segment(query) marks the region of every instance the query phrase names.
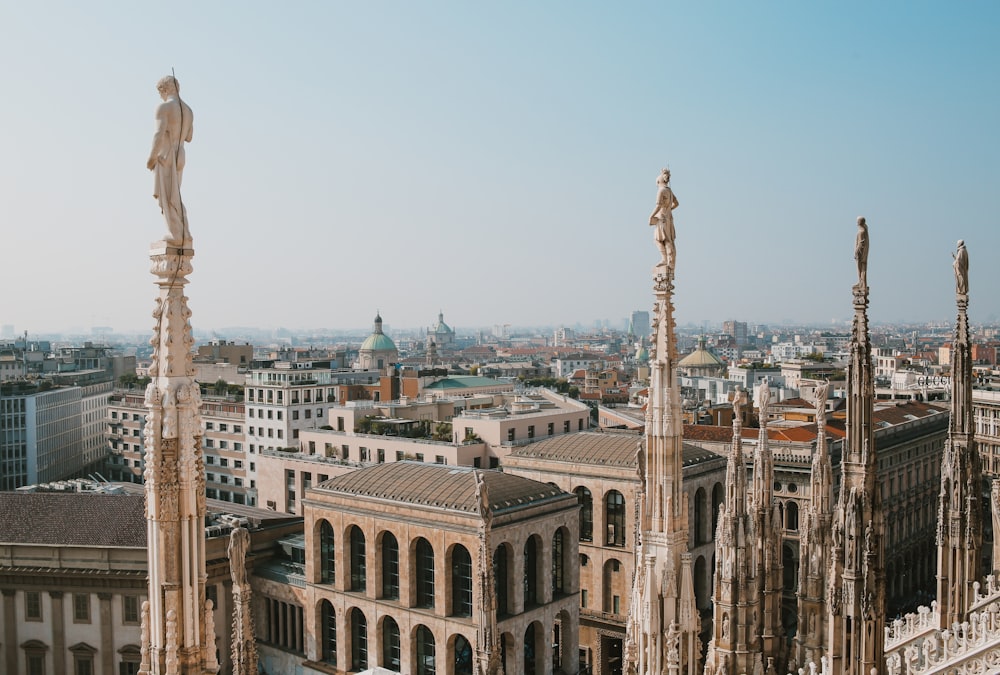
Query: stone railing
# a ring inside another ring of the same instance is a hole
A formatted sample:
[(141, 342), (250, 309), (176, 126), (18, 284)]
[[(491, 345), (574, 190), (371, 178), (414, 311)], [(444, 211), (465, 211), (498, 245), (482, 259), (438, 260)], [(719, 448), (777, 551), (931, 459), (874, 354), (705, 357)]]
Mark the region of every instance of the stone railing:
[(978, 582), (973, 583), (974, 598), (970, 607), (970, 611), (981, 611), (996, 604), (1000, 598), (1000, 583), (994, 574), (986, 577), (986, 582), (985, 593), (981, 593), (982, 585)]
[(959, 624), (954, 624), (951, 629), (936, 631), (917, 641), (913, 641), (904, 648), (887, 653), (886, 662), (888, 675), (928, 675), (940, 673), (975, 674), (1000, 672), (1000, 608), (995, 604), (986, 611), (969, 613), (969, 621)]
[(936, 601), (932, 601), (931, 606), (919, 606), (917, 613), (909, 613), (901, 619), (896, 619), (885, 627), (885, 650), (887, 654), (891, 651), (901, 648), (905, 644), (940, 628), (940, 614), (938, 610)]

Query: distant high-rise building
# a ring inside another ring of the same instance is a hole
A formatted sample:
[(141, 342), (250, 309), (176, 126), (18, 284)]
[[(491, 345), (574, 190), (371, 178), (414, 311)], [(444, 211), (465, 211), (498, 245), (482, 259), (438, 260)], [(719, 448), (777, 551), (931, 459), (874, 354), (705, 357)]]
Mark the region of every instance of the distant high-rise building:
[(651, 333), (651, 326), (649, 312), (641, 310), (636, 310), (631, 313), (629, 324), (631, 334), (638, 338), (648, 338)]
[(743, 346), (747, 345), (748, 326), (746, 322), (741, 322), (733, 320), (723, 322), (723, 333), (731, 336), (735, 339), (738, 346)]

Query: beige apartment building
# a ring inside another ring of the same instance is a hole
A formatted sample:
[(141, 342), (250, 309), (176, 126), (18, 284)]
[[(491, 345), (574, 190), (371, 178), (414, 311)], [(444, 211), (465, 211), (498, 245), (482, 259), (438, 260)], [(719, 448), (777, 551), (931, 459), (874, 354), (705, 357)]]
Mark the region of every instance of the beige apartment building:
[[(590, 410), (585, 404), (541, 388), (522, 394), (480, 394), (464, 398), (405, 400), (392, 402), (352, 401), (329, 408), (329, 423), (320, 428), (301, 430), (298, 449), (264, 449), (252, 457), (260, 504), (284, 513), (299, 513), (297, 502), (309, 487), (316, 484), (319, 476), (333, 477), (362, 466), (408, 460), (426, 463), (496, 469), (512, 448), (549, 438), (589, 428)], [(416, 422), (427, 423), (426, 429), (436, 429), (439, 422), (451, 422), (451, 439), (447, 441), (409, 437)], [(363, 433), (356, 431), (367, 418), (377, 420), (381, 433)]]
[[(637, 537), (636, 502), (640, 484), (637, 462), (638, 449), (645, 441), (640, 433), (591, 431), (564, 435), (513, 449), (503, 462), (504, 472), (557, 486), (561, 490), (575, 495), (580, 508), (578, 537), (580, 577), (580, 643), (581, 659), (595, 675), (621, 673), (627, 614), (630, 608), (632, 575)], [(720, 454), (684, 443), (683, 480), (689, 503), (692, 560), (697, 605), (707, 619), (711, 611), (711, 576), (714, 570), (714, 524), (718, 509), (709, 514), (706, 508), (708, 499), (721, 500), (725, 478), (726, 460)]]
[[(202, 442), (206, 472), (206, 494), (208, 498), (252, 506), (257, 504), (255, 472), (255, 458), (248, 456), (245, 433), (245, 405), (233, 398), (204, 396), (200, 410), (204, 429)], [(106, 422), (108, 433), (107, 447), (110, 453), (107, 476), (110, 480), (141, 483), (144, 469), (144, 430), (146, 410), (143, 392), (132, 390), (116, 390), (110, 397)]]
[(378, 667), (409, 674), (473, 675), (484, 663), (477, 651), (486, 635), (496, 637), (495, 649), (507, 674), (578, 673), (579, 570), (578, 551), (579, 506), (575, 497), (547, 484), (496, 471), (408, 462), (365, 467), (318, 485), (306, 493), (306, 654), (303, 672), (336, 674)]

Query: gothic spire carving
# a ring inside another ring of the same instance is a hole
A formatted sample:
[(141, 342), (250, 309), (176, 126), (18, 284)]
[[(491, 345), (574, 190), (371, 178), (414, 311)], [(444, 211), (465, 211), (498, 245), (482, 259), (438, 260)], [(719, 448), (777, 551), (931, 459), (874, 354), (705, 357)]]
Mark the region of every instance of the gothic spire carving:
[(148, 411), (145, 427), (145, 480), (149, 570), (149, 609), (143, 650), (148, 650), (148, 669), (139, 668), (142, 675), (201, 675), (218, 672), (214, 646), (214, 627), (208, 625), (206, 608), (205, 513), (205, 477), (201, 446), (200, 388), (194, 379), (190, 312), (184, 292), (194, 253), (179, 190), (183, 140), (189, 140), (190, 133), (178, 135), (185, 114), (190, 125), (190, 109), (176, 97), (176, 80), (164, 77), (159, 88), (166, 101), (157, 111), (158, 128), (150, 168), (157, 172), (160, 201), (171, 235), (153, 245), (150, 256), (158, 290), (154, 312), (153, 354), (145, 400)]
[(937, 597), (942, 629), (965, 621), (973, 596), (972, 583), (980, 581), (982, 541), (982, 473), (980, 456), (975, 438), (972, 408), (972, 349), (967, 315), (968, 301), (968, 256), (964, 243), (960, 240), (954, 258), (956, 285), (957, 316), (952, 349), (951, 370), (952, 394), (950, 422), (942, 459), (937, 532), (938, 560), (938, 580)]
[(631, 613), (626, 629), (628, 647), (625, 651), (626, 672), (648, 675), (670, 671), (679, 675), (695, 675), (700, 655), (699, 620), (694, 597), (691, 557), (688, 551), (688, 502), (682, 488), (682, 424), (679, 385), (675, 371), (677, 359), (672, 297), (676, 258), (672, 212), (677, 203), (668, 185), (668, 173), (658, 177), (657, 205), (649, 224), (657, 227), (656, 243), (662, 259), (653, 269), (654, 308), (650, 355), (650, 387), (646, 414), (644, 476), (641, 498), (641, 553), (637, 551), (632, 587), (642, 611)]
[(747, 508), (750, 497), (747, 478), (747, 470), (742, 447), (742, 407), (746, 402), (746, 392), (736, 391), (733, 400), (733, 436), (727, 464), (724, 503), (720, 505), (716, 533), (716, 564), (714, 572), (713, 628), (704, 671), (705, 675), (735, 675), (755, 672), (761, 661), (761, 644), (759, 627), (760, 605), (758, 568), (754, 565), (755, 522)]
[(867, 282), (867, 267), (869, 247), (868, 228), (864, 218), (859, 218), (855, 251), (859, 280), (853, 287), (854, 313), (847, 383), (847, 424), (842, 456), (841, 487), (833, 523), (833, 559), (828, 577), (828, 597), (827, 654), (834, 675), (885, 673), (884, 644), (885, 605), (884, 528), (873, 427), (874, 389), (868, 321), (869, 289)]
[(799, 664), (818, 663), (823, 650), (823, 638), (827, 617), (825, 586), (826, 574), (830, 561), (833, 482), (831, 460), (827, 444), (826, 427), (826, 406), (829, 383), (824, 381), (818, 384), (815, 391), (815, 403), (817, 436), (810, 477), (809, 501), (800, 515), (799, 529), (800, 537), (800, 555), (798, 599), (798, 629), (796, 635), (796, 657)]
[(759, 421), (758, 443), (754, 454), (753, 485), (750, 500), (753, 507), (754, 537), (752, 549), (754, 556), (753, 564), (756, 570), (760, 608), (760, 622), (758, 626), (761, 641), (760, 650), (764, 659), (772, 658), (780, 667), (785, 662), (783, 631), (781, 623), (782, 573), (781, 551), (783, 523), (773, 498), (774, 472), (773, 454), (770, 449), (767, 427), (771, 394), (769, 384), (765, 381), (760, 384)]

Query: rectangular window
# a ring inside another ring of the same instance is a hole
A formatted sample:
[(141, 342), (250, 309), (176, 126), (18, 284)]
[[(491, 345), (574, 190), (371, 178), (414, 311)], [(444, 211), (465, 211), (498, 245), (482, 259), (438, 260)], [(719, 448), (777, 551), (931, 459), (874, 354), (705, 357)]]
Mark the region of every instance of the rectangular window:
[(29, 653), (27, 656), (28, 675), (45, 675), (44, 664), (45, 666), (44, 654), (36, 653)]
[(206, 455), (205, 460), (206, 464), (210, 465), (214, 465), (215, 463), (215, 457), (211, 455)]
[(224, 467), (228, 466), (228, 459), (224, 457), (220, 459), (220, 466)]
[(396, 451), (395, 456), (396, 454), (396, 461), (403, 461), (404, 459), (404, 453), (401, 451)]
[(377, 452), (377, 462), (380, 463), (384, 463), (385, 461), (385, 453), (384, 449), (378, 449)]
[(420, 462), (424, 462), (424, 457), (423, 453), (416, 453), (416, 461)]
[(139, 624), (139, 597), (132, 595), (125, 595), (123, 598), (123, 624)]
[(79, 623), (90, 623), (90, 595), (85, 593), (73, 594), (74, 622)]
[(587, 589), (581, 589), (581, 607), (586, 609), (588, 602), (588, 593)]
[(507, 431), (507, 440), (510, 441), (514, 441), (515, 439), (515, 429), (510, 427)]
[(28, 621), (42, 621), (42, 613), (41, 596), (40, 592), (34, 591), (25, 591), (25, 616)]
[(312, 415), (312, 413), (311, 409), (307, 409), (304, 411), (304, 415), (305, 419), (311, 419)]
[(222, 432), (227, 432), (228, 430), (228, 424), (224, 423), (220, 423), (219, 426), (219, 431)]
[(613, 614), (620, 614), (620, 596), (614, 594), (613, 599)]
[(535, 434), (535, 429), (534, 425), (529, 425), (528, 428), (528, 437), (529, 439), (534, 438)]
[(233, 428), (233, 433), (239, 434), (242, 433), (242, 426), (240, 425), (234, 425)]
[(239, 469), (243, 467), (243, 461), (241, 460), (234, 460), (234, 468), (235, 468)]
[(547, 435), (552, 436), (554, 433), (554, 423), (550, 422), (547, 427)]
[(293, 410), (291, 419), (296, 422), (299, 418), (299, 411), (297, 410)]
[(250, 462), (249, 468), (251, 472), (252, 472), (256, 471), (255, 464), (255, 462)]
[(214, 423), (212, 422), (206, 422), (205, 425), (206, 430), (214, 430)]
[(446, 458), (443, 456), (437, 455), (435, 458), (435, 462), (438, 464), (446, 464)]
[(570, 431), (570, 422), (571, 421), (568, 420), (564, 421), (563, 429), (564, 433), (569, 433)]

